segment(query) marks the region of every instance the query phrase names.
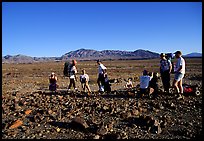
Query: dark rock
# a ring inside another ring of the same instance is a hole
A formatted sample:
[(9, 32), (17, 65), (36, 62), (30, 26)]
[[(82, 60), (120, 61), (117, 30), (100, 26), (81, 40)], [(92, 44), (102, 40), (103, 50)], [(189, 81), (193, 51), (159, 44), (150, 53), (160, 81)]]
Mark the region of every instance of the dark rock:
[(89, 127), (84, 119), (79, 117), (74, 118), (71, 123), (71, 124), (79, 127), (80, 128), (85, 129)]

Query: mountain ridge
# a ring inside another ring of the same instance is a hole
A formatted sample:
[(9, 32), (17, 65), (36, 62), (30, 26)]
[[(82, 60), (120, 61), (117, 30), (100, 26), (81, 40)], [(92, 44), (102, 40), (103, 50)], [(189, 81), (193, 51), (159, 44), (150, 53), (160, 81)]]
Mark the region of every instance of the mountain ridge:
[[(112, 50), (105, 50), (99, 51), (91, 49), (86, 49), (82, 48), (77, 50), (71, 51), (66, 53), (60, 57), (32, 57), (25, 55), (20, 54), (16, 55), (7, 55), (3, 57), (2, 58), (2, 63), (31, 63), (36, 62), (55, 61), (64, 61), (73, 59), (80, 60), (95, 60), (99, 59), (104, 60), (126, 60), (145, 59), (150, 59), (157, 58), (159, 57), (159, 53), (152, 52), (148, 50), (138, 49), (134, 51), (130, 51)], [(196, 52), (189, 54), (183, 56), (186, 57), (196, 57), (196, 55), (200, 57), (202, 57), (202, 54), (200, 53), (194, 53)]]

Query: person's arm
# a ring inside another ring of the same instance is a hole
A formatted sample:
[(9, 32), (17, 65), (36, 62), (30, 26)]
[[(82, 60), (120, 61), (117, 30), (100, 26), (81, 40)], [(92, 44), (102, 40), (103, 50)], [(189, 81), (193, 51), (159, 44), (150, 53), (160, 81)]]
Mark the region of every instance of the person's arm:
[(89, 82), (89, 76), (87, 75), (86, 74), (87, 78), (87, 82)]
[(181, 65), (176, 72), (178, 72), (182, 69), (182, 65)]
[(133, 87), (133, 83), (131, 81), (131, 87)]
[(175, 71), (178, 72), (182, 69), (183, 64), (182, 66), (182, 62), (183, 63), (181, 59), (180, 62), (180, 64), (178, 65), (180, 65), (178, 69)]
[(101, 63), (101, 68), (103, 72), (104, 75), (107, 71), (107, 68), (102, 64)]
[(77, 80), (77, 76), (76, 78), (77, 71), (76, 66), (73, 66), (74, 75), (76, 82)]
[(169, 72), (170, 74), (172, 70), (172, 64), (169, 60), (169, 67), (170, 65)]

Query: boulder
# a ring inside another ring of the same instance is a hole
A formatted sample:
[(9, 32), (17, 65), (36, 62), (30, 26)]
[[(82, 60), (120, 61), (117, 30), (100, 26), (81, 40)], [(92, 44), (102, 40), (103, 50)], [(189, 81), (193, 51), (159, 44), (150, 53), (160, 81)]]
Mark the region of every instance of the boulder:
[(84, 128), (85, 129), (89, 127), (85, 120), (83, 118), (77, 117), (73, 119), (71, 123), (74, 125), (75, 125), (80, 128)]

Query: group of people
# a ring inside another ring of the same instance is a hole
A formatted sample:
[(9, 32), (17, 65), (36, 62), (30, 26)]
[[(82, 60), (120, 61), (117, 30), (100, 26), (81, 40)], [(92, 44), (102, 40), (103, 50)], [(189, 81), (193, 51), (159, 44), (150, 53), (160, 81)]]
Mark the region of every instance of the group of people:
[[(182, 55), (181, 51), (177, 51), (174, 53), (177, 60), (177, 61), (175, 65), (172, 64), (171, 57), (169, 58), (163, 53), (160, 54), (160, 71), (162, 82), (164, 89), (164, 93), (169, 93), (169, 90), (171, 86), (170, 83), (170, 75), (173, 71), (174, 75), (174, 78), (172, 86), (174, 87), (179, 99), (183, 98), (183, 91), (182, 82), (185, 72), (185, 61)], [(159, 87), (158, 86), (158, 73), (154, 72), (149, 72), (145, 69), (142, 76), (140, 76), (140, 94), (153, 93), (157, 95)], [(111, 90), (107, 73), (107, 69), (102, 63), (100, 60), (97, 60), (98, 68), (98, 77), (97, 82), (99, 90), (100, 91), (105, 91), (110, 92)], [(75, 82), (77, 80), (76, 73), (77, 75), (77, 71), (76, 64), (77, 64), (76, 60), (72, 60), (71, 66), (69, 68), (70, 73), (69, 77), (70, 81), (68, 88), (68, 90), (70, 90), (73, 84), (74, 89), (77, 90)], [(89, 96), (91, 92), (91, 90), (88, 83), (89, 81), (89, 77), (86, 73), (85, 69), (82, 69), (82, 73), (80, 76), (80, 80), (83, 91), (85, 92), (86, 88), (88, 91)], [(57, 86), (56, 81), (57, 83), (57, 78), (54, 73), (52, 73), (49, 79), (50, 80), (50, 84), (49, 89), (52, 90), (56, 90)], [(129, 77), (127, 84), (124, 86), (127, 88), (132, 88), (133, 86), (131, 79)]]
[[(98, 76), (97, 83), (100, 91), (104, 92), (105, 91), (110, 92), (111, 90), (110, 84), (109, 81), (107, 72), (107, 68), (104, 66), (100, 60), (97, 60), (98, 68)], [(76, 66), (77, 62), (76, 60), (72, 60), (72, 61), (69, 67), (68, 66), (69, 76), (68, 74), (70, 82), (68, 88), (68, 89), (70, 92), (72, 85), (76, 91), (77, 90), (76, 86), (75, 81), (77, 81), (77, 76), (76, 78), (77, 70)], [(89, 77), (86, 73), (85, 69), (82, 69), (82, 74), (80, 76), (80, 80), (83, 91), (84, 92), (85, 92), (87, 88), (88, 92), (88, 96), (89, 95), (91, 94), (91, 90), (88, 83), (89, 81)], [(49, 88), (49, 90), (54, 91), (55, 91), (58, 86), (57, 83), (57, 77), (54, 72), (52, 72), (50, 77), (49, 78), (50, 83)]]

